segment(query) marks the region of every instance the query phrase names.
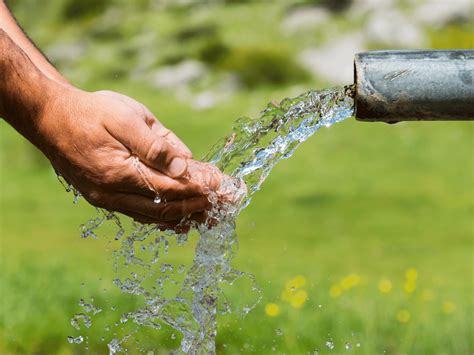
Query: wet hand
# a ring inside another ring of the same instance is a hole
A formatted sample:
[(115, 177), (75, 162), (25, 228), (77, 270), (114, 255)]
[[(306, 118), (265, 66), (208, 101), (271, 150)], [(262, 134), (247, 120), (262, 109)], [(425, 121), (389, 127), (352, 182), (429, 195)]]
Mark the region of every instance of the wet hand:
[[(158, 224), (165, 228), (174, 229), (184, 217), (190, 220), (204, 221), (205, 211), (210, 208), (209, 193), (218, 189), (223, 176), (219, 171), (206, 164), (193, 161), (191, 152), (175, 134), (163, 126), (145, 106), (126, 96), (114, 92), (102, 91), (91, 93), (72, 88), (61, 87), (43, 109), (35, 128), (34, 143), (43, 151), (59, 174), (79, 190), (86, 200), (95, 206), (123, 213), (141, 222)], [(154, 203), (157, 193), (162, 202)]]

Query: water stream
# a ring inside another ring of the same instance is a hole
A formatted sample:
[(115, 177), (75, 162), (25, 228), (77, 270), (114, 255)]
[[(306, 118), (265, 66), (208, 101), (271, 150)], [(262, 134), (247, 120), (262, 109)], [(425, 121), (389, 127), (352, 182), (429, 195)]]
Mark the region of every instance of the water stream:
[[(95, 237), (97, 229), (108, 221), (113, 221), (117, 230), (114, 238), (121, 246), (114, 251), (114, 269), (127, 269), (127, 277), (117, 277), (113, 282), (122, 292), (143, 298), (142, 306), (120, 315), (120, 324), (133, 323), (137, 333), (142, 326), (160, 329), (165, 323), (183, 335), (178, 353), (215, 353), (215, 340), (217, 329), (216, 315), (229, 313), (244, 315), (251, 311), (260, 299), (260, 291), (253, 275), (234, 269), (231, 265), (236, 249), (235, 221), (240, 211), (249, 204), (253, 194), (258, 190), (273, 168), (281, 160), (291, 157), (297, 147), (322, 127), (328, 127), (352, 116), (354, 107), (352, 86), (318, 91), (310, 91), (292, 99), (285, 99), (278, 104), (270, 103), (257, 119), (241, 118), (236, 121), (231, 134), (220, 141), (210, 150), (205, 159), (233, 178), (222, 183), (221, 190), (240, 194), (239, 203), (223, 205), (216, 203), (209, 216), (219, 222), (211, 228), (204, 225), (195, 226), (199, 234), (192, 265), (188, 268), (184, 265), (173, 265), (165, 260), (171, 240), (179, 246), (187, 242), (188, 236), (167, 232), (161, 232), (156, 226), (135, 224), (128, 234), (116, 214), (99, 210), (99, 216), (81, 227), (82, 237)], [(246, 278), (251, 301), (240, 306), (233, 305), (222, 290), (222, 283), (232, 284)], [(101, 313), (102, 309), (81, 300), (82, 311), (74, 316), (70, 323), (77, 329), (90, 327), (93, 315)], [(111, 355), (125, 350), (130, 335), (119, 338), (114, 338), (107, 344)], [(70, 343), (82, 343), (83, 336), (68, 337)], [(211, 202), (219, 197), (210, 194)]]

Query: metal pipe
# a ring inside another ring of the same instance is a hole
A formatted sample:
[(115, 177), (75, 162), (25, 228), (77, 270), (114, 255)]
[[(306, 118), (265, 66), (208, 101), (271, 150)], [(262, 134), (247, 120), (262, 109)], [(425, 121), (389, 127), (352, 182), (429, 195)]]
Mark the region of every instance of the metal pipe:
[(434, 51), (420, 50), (395, 50), (393, 51), (371, 51), (356, 54), (354, 62), (355, 72), (355, 115), (358, 120), (376, 122), (421, 121), (450, 120), (474, 120), (474, 50), (438, 50)]

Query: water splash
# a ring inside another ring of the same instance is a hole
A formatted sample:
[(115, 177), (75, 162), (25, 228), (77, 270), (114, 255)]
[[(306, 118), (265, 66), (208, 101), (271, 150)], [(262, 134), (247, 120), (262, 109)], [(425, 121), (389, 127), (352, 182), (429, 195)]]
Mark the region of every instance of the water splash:
[(207, 155), (206, 159), (213, 163), (225, 173), (239, 178), (243, 178), (249, 191), (244, 207), (249, 203), (252, 194), (258, 190), (273, 168), (280, 160), (290, 158), (297, 147), (322, 127), (328, 127), (353, 115), (354, 105), (353, 99), (354, 91), (353, 85), (339, 88), (316, 91), (310, 91), (293, 99), (286, 98), (278, 104), (270, 103), (258, 119), (244, 117), (237, 120), (231, 135), (214, 146)]
[[(270, 103), (257, 119), (243, 118), (236, 121), (232, 133), (213, 147), (204, 159), (235, 179), (224, 180), (221, 190), (241, 194), (241, 203), (212, 208), (209, 216), (219, 223), (211, 228), (204, 225), (195, 226), (200, 236), (196, 246), (193, 263), (188, 269), (184, 264), (176, 267), (165, 261), (168, 253), (170, 241), (179, 246), (187, 243), (187, 235), (159, 231), (157, 226), (134, 223), (131, 232), (127, 234), (120, 221), (114, 213), (99, 211), (100, 216), (81, 227), (83, 237), (96, 237), (95, 230), (111, 219), (119, 229), (114, 239), (121, 242), (120, 248), (114, 251), (114, 269), (127, 269), (127, 276), (116, 278), (113, 282), (122, 292), (141, 297), (144, 301), (141, 307), (121, 315), (119, 325), (130, 321), (136, 325), (160, 329), (163, 324), (167, 324), (183, 335), (179, 351), (186, 353), (215, 353), (215, 339), (217, 330), (216, 315), (232, 313), (244, 316), (252, 310), (260, 300), (260, 291), (253, 275), (233, 269), (231, 265), (237, 246), (235, 230), (235, 220), (241, 210), (248, 205), (253, 194), (258, 190), (273, 168), (279, 161), (291, 157), (297, 147), (322, 127), (328, 127), (353, 115), (354, 104), (353, 99), (354, 88), (350, 86), (320, 91), (311, 91), (292, 99), (285, 99), (278, 104)], [(223, 283), (231, 284), (245, 279), (249, 284), (250, 302), (236, 307), (226, 296), (221, 287)], [(123, 350), (128, 336), (121, 339), (114, 338), (108, 345), (110, 355)], [(81, 321), (88, 327), (91, 318), (83, 312), (73, 318), (75, 326)], [(211, 193), (208, 198), (215, 203), (218, 197)], [(150, 186), (156, 194), (155, 202), (161, 202), (160, 195)], [(331, 348), (334, 344), (328, 341), (325, 345)], [(242, 188), (241, 180), (245, 183), (246, 189)]]

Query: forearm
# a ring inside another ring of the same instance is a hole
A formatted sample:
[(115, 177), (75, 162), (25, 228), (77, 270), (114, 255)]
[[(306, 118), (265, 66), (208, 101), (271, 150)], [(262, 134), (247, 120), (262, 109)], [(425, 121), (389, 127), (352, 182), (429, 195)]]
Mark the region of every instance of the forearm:
[(47, 103), (52, 94), (53, 82), (34, 66), (29, 58), (20, 47), (16, 45), (6, 33), (0, 29), (0, 117), (3, 118), (25, 137), (34, 143), (34, 136)]
[(26, 54), (38, 69), (51, 79), (64, 85), (70, 85), (67, 80), (63, 77), (27, 37), (18, 25), (7, 6), (4, 0), (0, 0), (0, 28), (6, 32), (13, 42), (15, 42)]

